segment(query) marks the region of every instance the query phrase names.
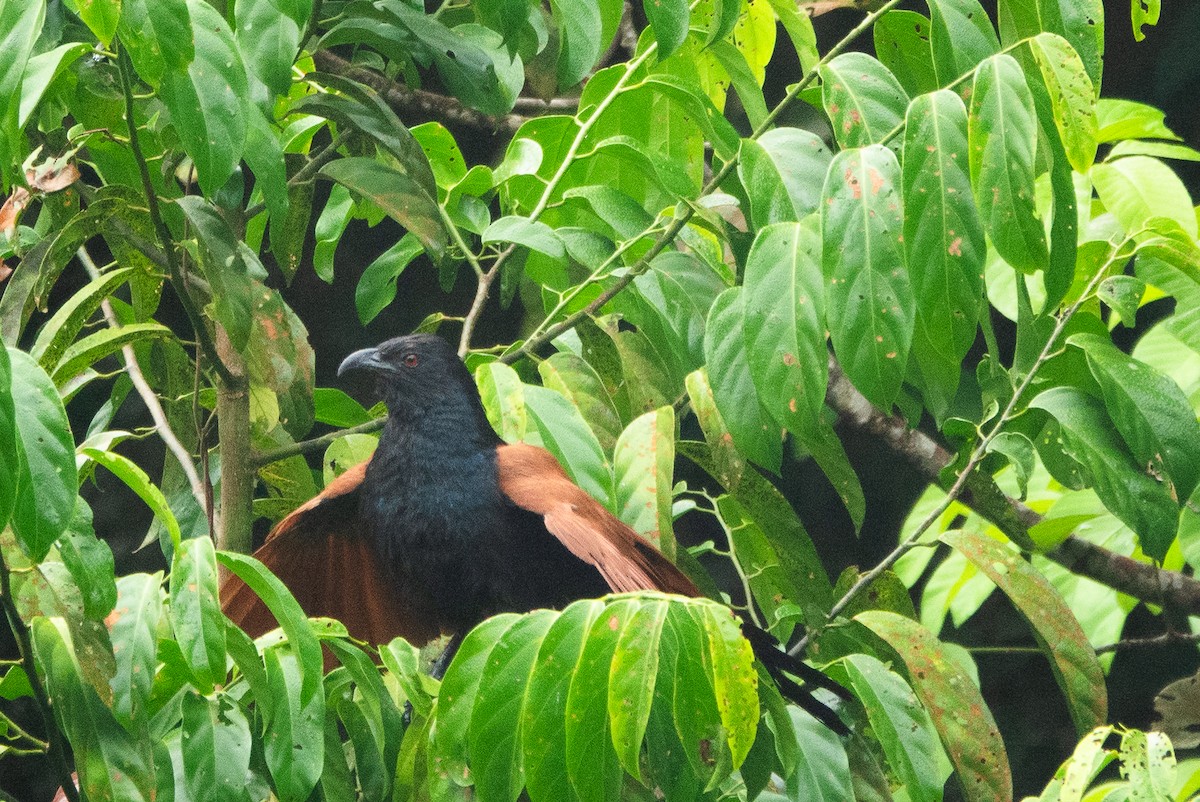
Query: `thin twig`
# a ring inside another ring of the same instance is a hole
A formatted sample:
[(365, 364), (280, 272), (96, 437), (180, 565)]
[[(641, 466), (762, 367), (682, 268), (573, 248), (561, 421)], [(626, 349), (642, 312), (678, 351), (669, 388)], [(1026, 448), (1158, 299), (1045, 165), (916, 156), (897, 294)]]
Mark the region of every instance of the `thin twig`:
[(28, 627), (20, 616), (12, 594), (10, 570), (2, 552), (0, 552), (0, 600), (11, 631), (16, 639), (18, 650), (36, 704), (42, 717), (47, 734), (49, 760), (57, 771), (65, 794), (70, 802), (79, 802), (79, 794), (74, 782), (68, 761), (65, 738), (55, 721), (50, 699), (37, 671)]
[(125, 116), (130, 135), (130, 149), (138, 167), (150, 215), (170, 272), (170, 280), (196, 334), (199, 350), (225, 382), (231, 381), (232, 377), (224, 363), (218, 357), (215, 345), (205, 323), (187, 289), (186, 282), (173, 245), (173, 238), (162, 216), (156, 191), (152, 183), (146, 158), (141, 148), (135, 113), (130, 59), (124, 45), (117, 43), (118, 59), (118, 71), (125, 103)]
[(1172, 631), (1167, 631), (1156, 636), (1126, 639), (1096, 648), (1096, 653), (1099, 654), (1145, 648), (1163, 647), (1172, 645), (1200, 643), (1200, 633)]
[[(132, 345), (126, 344), (121, 350), (126, 372), (138, 394), (150, 413), (158, 434), (185, 474), (194, 497), (202, 509), (206, 509), (207, 494), (188, 449), (183, 445), (171, 427), (157, 395), (149, 385), (141, 369)], [(77, 255), (85, 270), (92, 279), (98, 278), (101, 273), (84, 245), (79, 247)], [(106, 297), (100, 304), (109, 327), (116, 329), (122, 328), (109, 301)]]
[(312, 453), (322, 450), (338, 439), (353, 434), (372, 433), (381, 430), (387, 420), (383, 418), (377, 418), (354, 427), (338, 430), (319, 437), (299, 442), (270, 451), (254, 455), (252, 462), (259, 467), (294, 456)]
[(445, 124), (467, 126), (483, 132), (512, 135), (529, 119), (519, 114), (511, 114), (499, 116), (488, 115), (466, 106), (456, 99), (424, 90), (410, 88), (373, 71), (359, 67), (329, 51), (321, 50), (313, 54), (314, 62), (320, 69), (349, 78), (374, 89), (402, 119), (427, 121), (436, 120)]

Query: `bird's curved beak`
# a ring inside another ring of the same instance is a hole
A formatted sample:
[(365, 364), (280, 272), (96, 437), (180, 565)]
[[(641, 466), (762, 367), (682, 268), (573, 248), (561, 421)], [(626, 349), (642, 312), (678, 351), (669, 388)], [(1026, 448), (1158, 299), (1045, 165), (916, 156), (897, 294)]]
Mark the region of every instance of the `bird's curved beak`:
[(351, 370), (360, 369), (375, 371), (385, 370), (387, 366), (380, 356), (377, 348), (367, 348), (351, 353), (340, 364), (337, 373), (339, 377)]

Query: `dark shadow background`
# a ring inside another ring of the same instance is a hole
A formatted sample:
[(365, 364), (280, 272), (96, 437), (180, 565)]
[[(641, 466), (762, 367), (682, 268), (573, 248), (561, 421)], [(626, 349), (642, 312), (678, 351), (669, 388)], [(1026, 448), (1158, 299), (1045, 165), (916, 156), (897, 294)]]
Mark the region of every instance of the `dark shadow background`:
[[(335, 375), (338, 362), (351, 351), (409, 331), (434, 309), (462, 315), (469, 306), (475, 288), (466, 269), (449, 295), (443, 293), (429, 265), (414, 264), (400, 277), (396, 301), (365, 327), (359, 324), (353, 296), (362, 269), (400, 237), (398, 226), (387, 219), (373, 229), (356, 220), (343, 238), (337, 252), (335, 281), (326, 285), (311, 270), (311, 241), (307, 246), (305, 263), (283, 295), (307, 324), (317, 359), (317, 386), (341, 386)], [(923, 487), (910, 470), (897, 470), (896, 460), (861, 433), (840, 431), (867, 494), (867, 519), (858, 538), (831, 487), (815, 467), (789, 460), (778, 485), (797, 508), (834, 578), (848, 565), (871, 566), (894, 547), (901, 522)], [(1145, 101), (1167, 111), (1167, 124), (1189, 144), (1200, 147), (1200, 60), (1194, 51), (1200, 38), (1200, 3), (1164, 0), (1160, 25), (1145, 28), (1146, 40), (1135, 44), (1130, 28), (1128, 0), (1106, 0), (1105, 96)], [(1044, 658), (1037, 654), (977, 654), (984, 694), (997, 719), (1009, 752), (1017, 797), (1037, 793), (1077, 742), (1064, 702)], [(1110, 721), (1144, 728), (1152, 722), (1152, 698), (1163, 685), (1200, 668), (1200, 653), (1192, 646), (1118, 653), (1109, 677)], [(149, 525), (149, 512), (124, 486), (100, 471), (97, 480), (82, 490), (94, 510), (97, 533), (112, 545), (119, 573), (164, 569), (161, 555), (155, 547), (133, 552)], [(945, 636), (966, 646), (1030, 645), (1028, 626), (998, 593), (958, 632), (948, 626)], [(57, 784), (40, 759), (0, 759), (0, 788), (24, 802), (48, 800)], [(509, 342), (519, 336), (520, 317), (516, 309), (502, 310), (494, 300), (483, 317), (475, 343)], [(771, 106), (798, 77), (791, 45), (781, 31), (765, 92)], [(497, 163), (505, 142), (473, 130), (453, 130), (469, 163)], [(815, 20), (822, 52), (860, 21), (860, 13), (837, 10)], [(108, 391), (81, 394), (69, 407), (75, 431), (83, 431)], [(121, 448), (156, 477), (161, 469), (161, 445), (128, 443)], [(1140, 607), (1130, 617), (1123, 637), (1158, 634), (1165, 624)], [(151, 423), (137, 400), (126, 403), (111, 428), (135, 429)], [(1186, 181), (1194, 199), (1200, 199), (1200, 164), (1172, 163)], [(51, 307), (82, 286), (82, 271), (67, 270)], [(36, 712), (22, 701), (5, 706), (35, 732), (41, 729)], [(680, 522), (680, 537), (688, 542), (714, 536), (686, 518)], [(185, 317), (167, 298), (160, 319), (186, 327)], [(16, 654), (8, 627), (0, 627), (0, 657)], [(1011, 349), (1012, 329), (1003, 319), (996, 320), (997, 330)], [(321, 209), (329, 186), (318, 185), (315, 209)], [(272, 284), (283, 286), (282, 274), (272, 268)], [(907, 6), (925, 12), (924, 3), (911, 2)], [(982, 0), (994, 15), (995, 0)], [(366, 401), (362, 388), (347, 388)], [(952, 781), (947, 798), (957, 798)], [(734, 100), (729, 111), (736, 121)], [(405, 119), (412, 126), (423, 120)]]

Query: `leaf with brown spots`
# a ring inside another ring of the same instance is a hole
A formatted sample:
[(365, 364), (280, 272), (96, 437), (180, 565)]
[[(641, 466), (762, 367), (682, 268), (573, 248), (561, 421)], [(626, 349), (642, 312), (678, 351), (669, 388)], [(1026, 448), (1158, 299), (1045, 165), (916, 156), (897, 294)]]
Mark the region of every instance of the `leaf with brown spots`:
[(904, 662), (911, 686), (929, 713), (955, 768), (964, 799), (970, 802), (993, 802), (1012, 798), (1012, 779), (1005, 747), (995, 722), (976, 685), (930, 631), (911, 619), (885, 611), (867, 611), (855, 616), (855, 620), (865, 625), (895, 649)]
[(1005, 593), (1030, 624), (1038, 643), (1050, 659), (1055, 678), (1064, 694), (1077, 731), (1081, 736), (1105, 722), (1107, 715), (1107, 698), (1105, 678), (1095, 653), (1078, 621), (1062, 598), (1048, 581), (1015, 551), (986, 536), (963, 530), (945, 533), (941, 539), (956, 549), (985, 574)]

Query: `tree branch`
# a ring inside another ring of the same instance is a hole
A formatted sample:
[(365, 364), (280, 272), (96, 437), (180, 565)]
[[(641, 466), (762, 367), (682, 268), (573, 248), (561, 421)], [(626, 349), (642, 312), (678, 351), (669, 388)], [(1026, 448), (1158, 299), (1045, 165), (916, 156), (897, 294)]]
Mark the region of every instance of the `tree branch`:
[[(1139, 599), (1192, 615), (1200, 615), (1200, 582), (1177, 572), (1166, 571), (1115, 553), (1074, 535), (1044, 555), (1069, 570)], [(887, 414), (874, 407), (850, 382), (831, 359), (829, 387), (825, 399), (846, 425), (874, 435), (877, 440), (910, 464), (927, 480), (945, 487), (940, 474), (953, 461), (950, 453), (921, 430), (910, 429), (901, 418)], [(1015, 542), (1029, 542), (1029, 527), (1042, 520), (1041, 516), (1025, 505), (1004, 495), (989, 476), (976, 471), (968, 477), (959, 500), (992, 522)]]
[(450, 125), (471, 127), (483, 132), (509, 135), (513, 135), (528, 118), (517, 113), (498, 116), (488, 115), (466, 106), (456, 99), (424, 90), (409, 88), (371, 70), (359, 67), (329, 51), (319, 51), (313, 54), (314, 63), (322, 70), (349, 78), (374, 89), (402, 119), (425, 121), (434, 120)]
[(246, 377), (244, 360), (229, 341), (224, 329), (217, 327), (217, 346), (228, 367), (229, 379), (220, 379), (217, 384), (217, 414), (218, 436), (221, 449), (221, 464), (220, 509), (222, 525), (216, 534), (216, 546), (220, 549), (248, 554), (252, 549), (252, 508), (256, 471), (251, 451), (249, 383)]

